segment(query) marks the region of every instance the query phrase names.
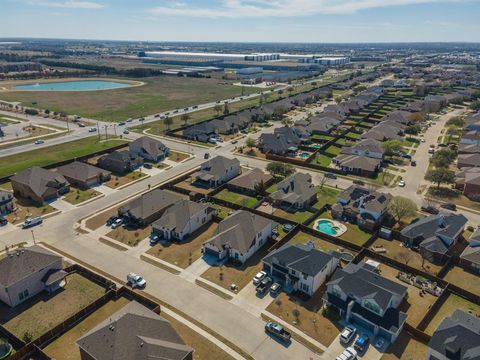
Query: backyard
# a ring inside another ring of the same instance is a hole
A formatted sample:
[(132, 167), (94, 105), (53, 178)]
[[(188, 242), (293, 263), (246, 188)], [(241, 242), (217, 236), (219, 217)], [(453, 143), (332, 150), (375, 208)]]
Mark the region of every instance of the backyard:
[(457, 295), (450, 293), (445, 301), (439, 309), (433, 318), (428, 324), (427, 328), (424, 330), (428, 334), (432, 334), (444, 318), (451, 315), (456, 309), (462, 310), (476, 317), (480, 317), (480, 304), (475, 304)]
[(239, 205), (245, 207), (249, 208), (253, 208), (257, 203), (258, 201), (256, 198), (245, 195), (230, 191), (228, 189), (224, 189), (219, 193), (214, 196), (215, 198)]
[(44, 166), (62, 161), (81, 157), (89, 154), (107, 149), (126, 142), (123, 140), (113, 139), (105, 141), (98, 141), (98, 137), (94, 136), (79, 140), (26, 152), (19, 153), (0, 158), (0, 177), (4, 177), (33, 166)]
[(412, 337), (404, 330), (399, 336), (393, 345), (389, 347), (381, 358), (381, 360), (410, 360), (425, 359), (428, 348), (427, 345), (420, 342)]
[(317, 185), (317, 202), (312, 206), (316, 209), (321, 209), (325, 204), (329, 204), (332, 205), (336, 203), (336, 198), (337, 196), (341, 191), (338, 189), (326, 186), (321, 187)]
[(254, 254), (242, 265), (238, 266), (228, 263), (218, 266), (212, 266), (200, 276), (226, 289), (231, 291), (230, 286), (234, 283), (239, 291), (244, 288), (248, 283), (252, 281), (253, 276), (261, 270), (262, 264), (261, 260), (268, 254), (268, 250), (273, 244), (273, 242), (268, 242)]
[(146, 252), (148, 254), (170, 263), (182, 268), (186, 268), (202, 256), (202, 246), (204, 242), (211, 238), (218, 226), (218, 223), (212, 223), (207, 226), (202, 227), (181, 242), (174, 242), (158, 243)]
[(302, 224), (307, 220), (313, 215), (313, 213), (307, 210), (297, 210), (294, 212), (289, 212), (279, 208), (274, 208), (274, 210), (273, 215), (294, 222), (298, 223), (302, 223)]
[(328, 347), (338, 335), (342, 327), (337, 321), (339, 315), (331, 311), (328, 316), (323, 315), (322, 304), (322, 297), (326, 286), (322, 286), (314, 295), (307, 300), (303, 300), (295, 296), (286, 294), (285, 292), (281, 292), (275, 300), (268, 306), (266, 310), (282, 319), (302, 331), (309, 336)]
[(444, 280), (453, 284), (476, 295), (480, 296), (480, 282), (479, 275), (477, 275), (467, 271), (460, 267), (456, 266), (450, 269), (444, 278)]
[(197, 186), (191, 183), (195, 180), (193, 178), (189, 178), (187, 179), (176, 184), (175, 183), (175, 187), (181, 188), (189, 191), (190, 192), (194, 192), (202, 194), (208, 194), (214, 190), (213, 188), (208, 188)]
[(66, 277), (66, 284), (63, 290), (53, 294), (49, 295), (45, 292), (35, 296), (14, 308), (6, 308), (6, 305), (0, 305), (0, 321), (4, 327), (20, 338), (28, 338), (35, 339), (47, 331), (53, 328), (88, 305), (102, 296), (105, 292), (104, 288), (94, 283), (78, 274), (72, 274)]

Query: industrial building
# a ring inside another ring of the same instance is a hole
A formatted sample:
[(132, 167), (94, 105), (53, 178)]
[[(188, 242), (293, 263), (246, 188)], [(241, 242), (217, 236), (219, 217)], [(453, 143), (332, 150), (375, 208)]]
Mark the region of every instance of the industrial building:
[(145, 52), (146, 57), (156, 58), (171, 59), (195, 59), (223, 61), (250, 61), (257, 62), (279, 60), (281, 55), (277, 54), (261, 53), (249, 54), (218, 53), (189, 52), (165, 51), (152, 51), (150, 52)]

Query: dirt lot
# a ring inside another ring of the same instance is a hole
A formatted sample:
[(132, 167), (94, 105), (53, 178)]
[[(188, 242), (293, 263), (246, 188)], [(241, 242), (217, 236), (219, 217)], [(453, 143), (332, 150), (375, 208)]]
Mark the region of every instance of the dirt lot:
[(34, 339), (60, 323), (103, 295), (105, 290), (98, 285), (77, 274), (73, 274), (66, 278), (67, 282), (64, 289), (54, 294), (41, 293), (13, 309), (9, 308), (4, 305), (0, 304), (0, 322), (10, 331), (20, 338), (24, 337), (27, 332)]
[(235, 284), (239, 291), (251, 281), (254, 275), (260, 271), (262, 267), (261, 259), (268, 254), (268, 248), (273, 245), (273, 242), (268, 242), (242, 265), (238, 266), (228, 263), (221, 266), (212, 266), (200, 276), (230, 291), (230, 285)]
[(150, 235), (152, 227), (148, 226), (142, 229), (127, 229), (120, 226), (106, 234), (106, 236), (125, 244), (132, 247), (137, 246), (141, 241), (145, 239)]
[(408, 316), (407, 322), (413, 326), (417, 326), (428, 310), (438, 298), (432, 295), (426, 293), (426, 294), (421, 295), (421, 291), (416, 287), (403, 282), (396, 278), (399, 271), (385, 264), (381, 264), (380, 267), (381, 275), (406, 287), (407, 287), (408, 296), (407, 297), (400, 307), (400, 310), (406, 312)]
[(115, 300), (110, 301), (104, 305), (54, 341), (45, 348), (43, 349), (50, 357), (59, 359), (70, 360), (80, 360), (80, 354), (78, 346), (74, 342), (100, 323), (129, 303), (130, 301), (123, 297)]
[(133, 171), (135, 172), (132, 172), (122, 176), (118, 175), (112, 175), (112, 177), (109, 181), (104, 183), (107, 186), (114, 189), (147, 176), (146, 174), (137, 171)]
[(49, 205), (37, 206), (29, 200), (18, 198), (16, 205), (17, 210), (10, 214), (5, 217), (11, 224), (16, 224), (24, 222), (26, 218), (37, 216), (41, 216), (46, 215), (55, 211), (53, 207)]
[(410, 360), (425, 359), (428, 348), (426, 345), (416, 340), (410, 336), (404, 331), (400, 335), (392, 346), (389, 347), (380, 360)]
[(429, 261), (423, 259), (421, 255), (417, 252), (411, 250), (404, 247), (400, 241), (396, 240), (385, 240), (380, 238), (375, 241), (374, 246), (381, 246), (385, 248), (388, 252), (382, 254), (385, 256), (410, 266), (417, 269), (422, 270), (436, 276), (439, 271), (440, 271), (441, 267), (429, 262)]
[[(283, 292), (267, 307), (267, 311), (279, 317), (321, 343), (328, 347), (338, 335), (342, 327), (338, 324), (336, 314), (331, 315), (331, 319), (322, 314), (322, 298), (325, 288), (323, 285), (311, 298), (306, 301), (300, 299), (289, 295)], [(296, 310), (298, 311), (298, 316), (295, 316)]]
[(212, 223), (206, 227), (202, 227), (181, 243), (157, 244), (147, 251), (148, 254), (173, 264), (182, 268), (185, 268), (202, 256), (201, 250), (203, 243), (211, 237), (218, 226), (216, 223)]

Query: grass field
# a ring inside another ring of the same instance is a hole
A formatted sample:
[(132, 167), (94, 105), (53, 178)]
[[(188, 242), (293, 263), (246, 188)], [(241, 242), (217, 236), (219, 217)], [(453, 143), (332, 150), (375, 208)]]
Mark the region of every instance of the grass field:
[(106, 149), (127, 141), (113, 139), (99, 142), (96, 136), (94, 136), (75, 141), (21, 153), (0, 158), (0, 177), (8, 176), (24, 169), (34, 166), (45, 166), (54, 163), (79, 157)]
[[(117, 121), (132, 117), (138, 117), (159, 112), (238, 96), (242, 95), (242, 87), (232, 85), (232, 82), (213, 78), (208, 79), (167, 76), (161, 76), (139, 79), (123, 79), (127, 80), (139, 80), (146, 83), (142, 86), (103, 91), (65, 92), (52, 92), (48, 91), (40, 92), (27, 91), (5, 92), (0, 94), (0, 99), (8, 101), (19, 101), (28, 106), (32, 106), (32, 102), (37, 102), (34, 106), (43, 109), (71, 114), (77, 114), (83, 117), (99, 119), (107, 121)], [(244, 94), (258, 92), (258, 89), (244, 87)]]

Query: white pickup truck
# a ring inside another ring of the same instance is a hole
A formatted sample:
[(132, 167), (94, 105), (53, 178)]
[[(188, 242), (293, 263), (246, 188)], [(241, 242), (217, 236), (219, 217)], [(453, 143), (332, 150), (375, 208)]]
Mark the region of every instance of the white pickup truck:
[(140, 288), (142, 289), (146, 287), (146, 282), (144, 278), (134, 273), (129, 273), (127, 276), (127, 281), (128, 285), (132, 287), (133, 289), (136, 288)]

